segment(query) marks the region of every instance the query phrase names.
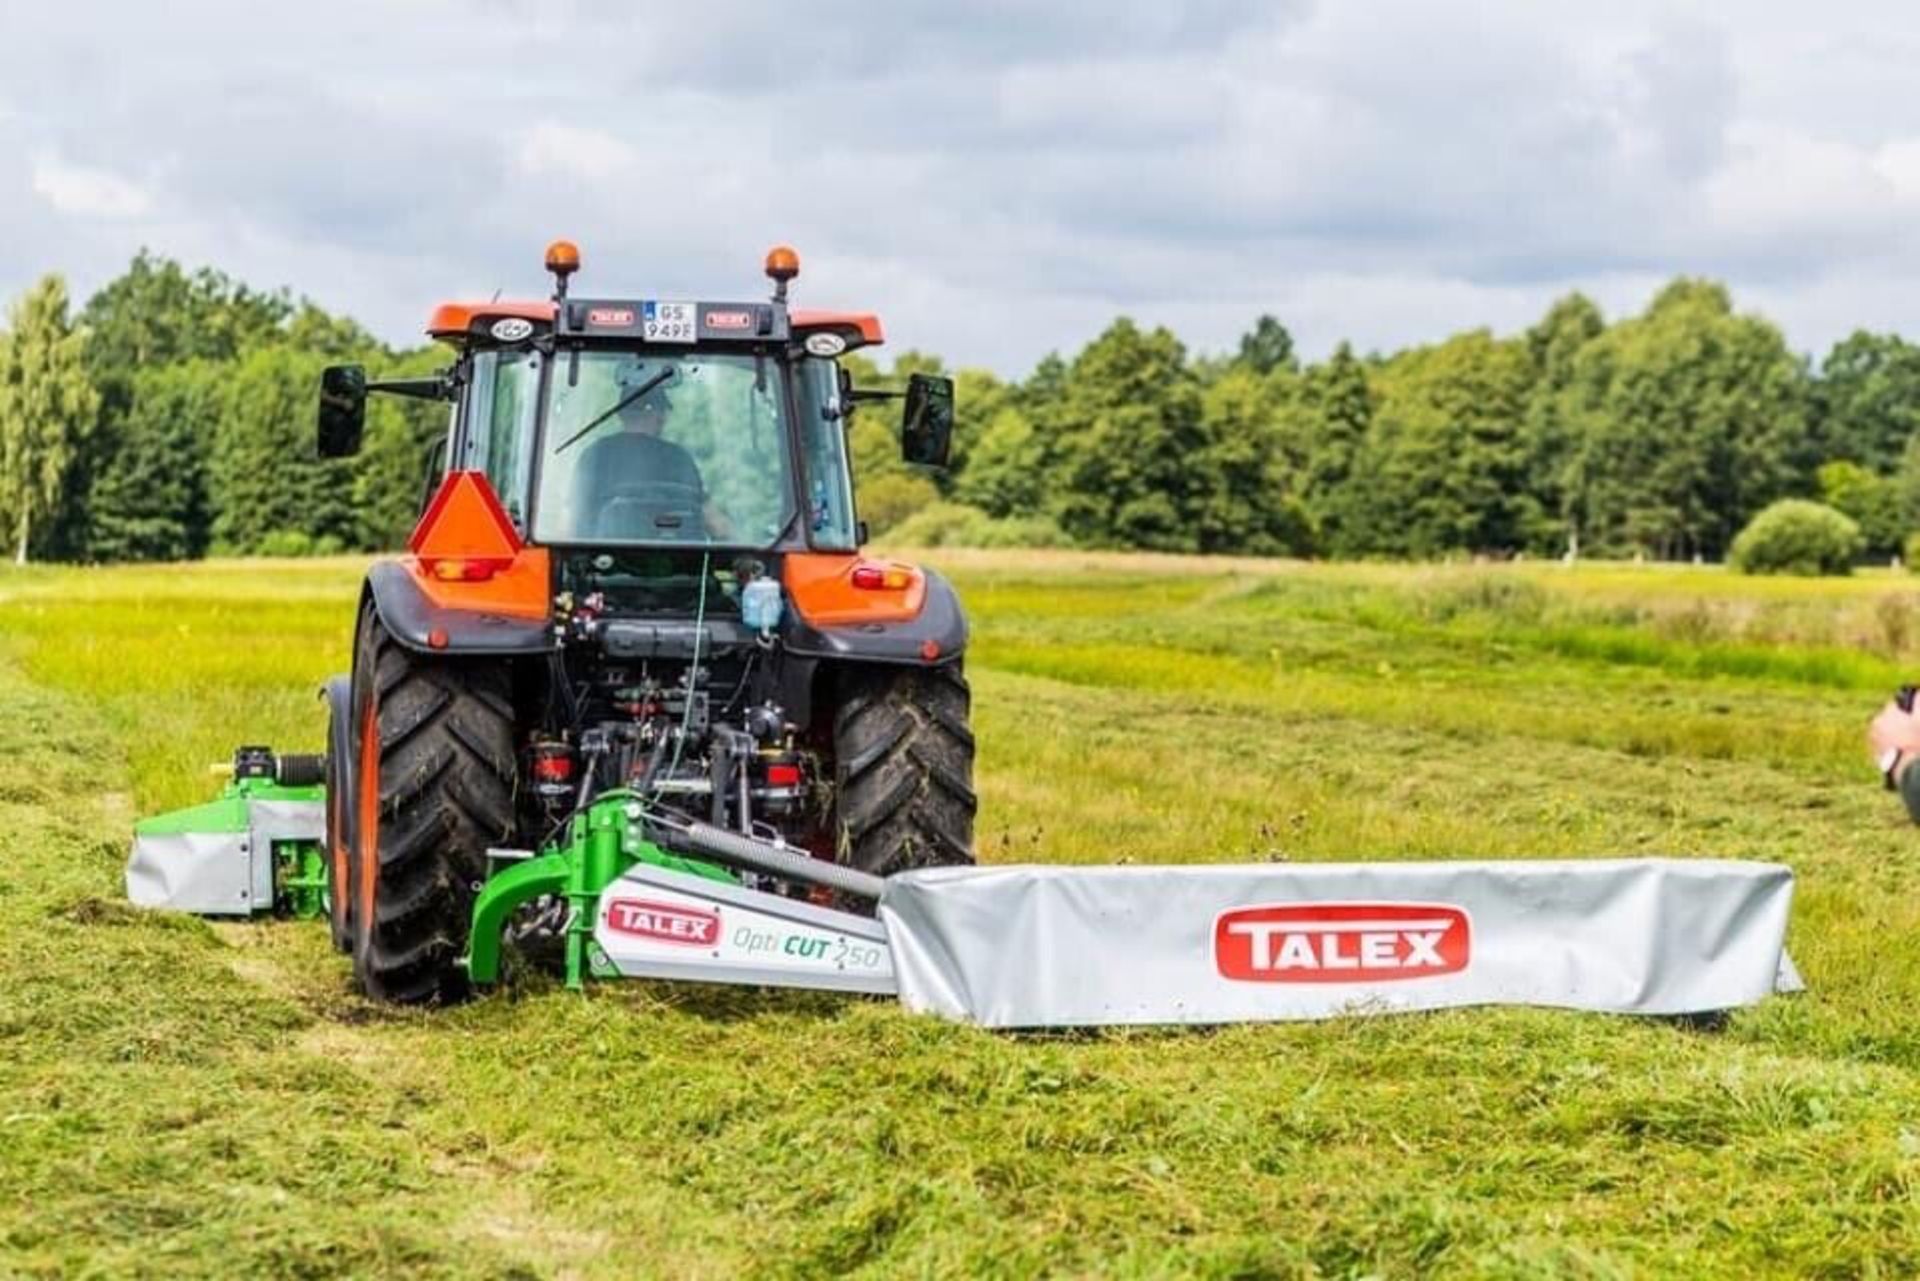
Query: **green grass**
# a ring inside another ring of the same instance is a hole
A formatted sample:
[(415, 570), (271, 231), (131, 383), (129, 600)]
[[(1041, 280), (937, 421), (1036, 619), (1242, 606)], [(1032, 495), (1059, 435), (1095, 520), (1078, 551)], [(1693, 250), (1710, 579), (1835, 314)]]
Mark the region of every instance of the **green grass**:
[(252, 564), (0, 574), (0, 1275), (623, 1276), (650, 1275), (1911, 1276), (1920, 1265), (1920, 837), (1874, 782), (1859, 735), (1885, 688), (1920, 666), (1920, 593), (1893, 574), (1811, 583), (1737, 579), (1709, 570), (1318, 566), (1085, 555), (940, 553), (972, 609), (984, 859), (1087, 862), (1681, 853), (1785, 860), (1801, 877), (1791, 947), (1811, 990), (1738, 1014), (1722, 1032), (1548, 1011), (1488, 1011), (1196, 1031), (1012, 1037), (945, 1025), (875, 1001), (633, 984), (573, 996), (539, 981), (454, 1011), (397, 1014), (360, 1001), (318, 926), (213, 924), (128, 910), (118, 882), (131, 817), (208, 795), (206, 767), (242, 740), (320, 748), (319, 680), (343, 666), (359, 564)]

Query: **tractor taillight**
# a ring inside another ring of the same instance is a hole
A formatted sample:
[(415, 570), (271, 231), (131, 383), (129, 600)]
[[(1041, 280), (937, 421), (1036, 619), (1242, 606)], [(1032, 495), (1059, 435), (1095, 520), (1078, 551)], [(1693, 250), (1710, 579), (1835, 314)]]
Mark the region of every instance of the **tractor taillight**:
[(473, 582), (489, 580), (511, 563), (493, 558), (451, 558), (429, 560), (423, 557), (423, 564), (427, 565), (434, 578), (443, 581), (458, 581)]
[(800, 785), (802, 778), (802, 773), (798, 764), (790, 763), (778, 763), (767, 766), (767, 784), (771, 787), (794, 787)]
[(532, 775), (538, 783), (565, 783), (573, 777), (574, 763), (570, 749), (563, 743), (543, 743), (535, 745), (532, 763)]
[(912, 584), (914, 571), (900, 566), (863, 563), (855, 566), (851, 573), (850, 580), (853, 587), (865, 590), (904, 590)]

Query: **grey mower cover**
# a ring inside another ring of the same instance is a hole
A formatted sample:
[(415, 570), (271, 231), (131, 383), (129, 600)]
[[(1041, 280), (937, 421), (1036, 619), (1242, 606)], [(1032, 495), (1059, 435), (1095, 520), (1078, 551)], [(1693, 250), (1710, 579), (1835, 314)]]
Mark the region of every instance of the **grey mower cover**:
[(1720, 860), (1622, 859), (1273, 865), (947, 867), (906, 872), (889, 878), (880, 904), (901, 999), (910, 1008), (999, 1029), (1292, 1020), (1489, 1004), (1535, 1005), (1629, 1014), (1674, 1015), (1726, 1011), (1802, 985), (1782, 951), (1794, 880), (1786, 866)]
[(324, 804), (318, 801), (225, 797), (207, 804), (158, 816), (138, 824), (125, 874), (128, 899), (137, 906), (220, 916), (247, 916), (272, 909), (274, 897), (274, 843), (286, 841), (324, 841)]

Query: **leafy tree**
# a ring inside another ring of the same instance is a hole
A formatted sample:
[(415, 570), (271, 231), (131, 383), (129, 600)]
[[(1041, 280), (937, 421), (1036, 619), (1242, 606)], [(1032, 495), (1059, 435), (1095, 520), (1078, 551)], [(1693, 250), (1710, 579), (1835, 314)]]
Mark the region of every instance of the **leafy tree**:
[(1022, 384), (1007, 386), (1005, 400), (986, 422), (952, 489), (960, 503), (974, 505), (1001, 519), (1041, 514), (1050, 497), (1064, 483), (1054, 473), (1059, 461), (1059, 437), (1051, 430), (1057, 427), (1070, 376), (1065, 362), (1056, 354), (1048, 354)]
[(140, 251), (126, 272), (92, 295), (82, 312), (82, 321), (92, 333), (88, 364), (98, 377), (111, 378), (162, 364), (192, 360), (230, 360), (256, 345), (277, 340), (294, 309), (284, 293), (259, 293), (207, 267), (190, 273), (173, 261)]
[(1816, 437), (1825, 458), (1855, 462), (1876, 473), (1890, 473), (1899, 467), (1904, 449), (1920, 427), (1920, 348), (1893, 334), (1879, 335), (1858, 331), (1836, 344), (1823, 361), (1815, 391)]
[(1556, 300), (1545, 317), (1525, 334), (1532, 375), (1523, 433), (1526, 453), (1526, 486), (1539, 516), (1522, 541), (1536, 551), (1552, 551), (1568, 536), (1584, 478), (1576, 469), (1575, 428), (1568, 418), (1564, 394), (1573, 381), (1577, 354), (1606, 330), (1599, 307), (1577, 291)]
[(220, 412), (209, 473), (209, 488), (215, 513), (212, 529), (213, 545), (228, 553), (245, 553), (261, 547), (271, 535), (296, 531), (311, 540), (331, 539), (336, 546), (354, 546), (360, 531), (354, 508), (353, 460), (322, 460), (315, 456), (313, 423), (315, 390), (325, 358), (274, 348), (260, 348), (231, 365), (221, 387)]
[(203, 556), (209, 539), (211, 518), (207, 489), (207, 458), (220, 410), (220, 383), (225, 366), (207, 360), (145, 370), (134, 381), (131, 407), (118, 429), (119, 445), (93, 483), (90, 506), (90, 557), (107, 561), (178, 560)]
[(951, 463), (945, 473), (934, 473), (931, 478), (940, 487), (943, 494), (954, 492), (964, 476), (976, 450), (999, 414), (1014, 405), (1017, 389), (985, 369), (963, 368), (954, 373), (956, 408)]
[(1011, 406), (1002, 409), (986, 428), (974, 448), (966, 468), (955, 485), (955, 495), (961, 503), (975, 506), (998, 518), (1040, 512), (1048, 491), (1047, 459), (1043, 444), (1027, 414)]
[(1270, 374), (1277, 370), (1298, 370), (1292, 335), (1279, 320), (1270, 314), (1262, 314), (1251, 329), (1240, 338), (1235, 364), (1260, 375)]
[(1762, 319), (1734, 314), (1723, 286), (1681, 278), (1663, 289), (1646, 312), (1612, 327), (1580, 349), (1557, 409), (1575, 433), (1566, 501), (1580, 542), (1609, 555), (1640, 550), (1662, 558), (1719, 554), (1751, 515), (1770, 501), (1807, 485), (1807, 388), (1804, 366), (1788, 350), (1778, 330)]
[(69, 322), (67, 286), (58, 275), (49, 275), (29, 290), (10, 312), (11, 331), (0, 345), (0, 512), (6, 516), (16, 551), (16, 563), (25, 563), (40, 522), (56, 505), (78, 447), (90, 431), (99, 407), (99, 396), (85, 374), (85, 331), (76, 331)]
[(1199, 381), (1187, 366), (1184, 346), (1164, 327), (1148, 332), (1122, 317), (1076, 356), (1063, 396), (1046, 407), (1041, 429), (1057, 442), (1059, 461), (1046, 499), (1050, 512), (1072, 539), (1089, 544), (1191, 552), (1200, 546), (1198, 511), (1214, 480), (1195, 464), (1208, 441), (1202, 419)]
[(1046, 406), (1055, 405), (1064, 399), (1071, 376), (1068, 364), (1057, 352), (1051, 352), (1040, 360), (1032, 373), (1021, 386), (1017, 399), (1022, 409), (1031, 414), (1041, 413)]
[(1314, 549), (1313, 525), (1298, 495), (1298, 467), (1285, 450), (1280, 420), (1286, 389), (1281, 380), (1254, 372), (1250, 366), (1235, 366), (1203, 391), (1202, 411), (1208, 442), (1194, 460), (1194, 472), (1208, 483), (1195, 495), (1199, 549), (1209, 552), (1305, 555)]
[(1825, 503), (1854, 521), (1862, 534), (1865, 550), (1876, 555), (1891, 555), (1900, 552), (1909, 525), (1902, 511), (1899, 485), (1893, 479), (1880, 476), (1853, 462), (1835, 461), (1821, 465), (1816, 474), (1820, 496)]
[[(1765, 321), (1735, 314), (1724, 285), (1682, 277), (1661, 290), (1644, 312), (1610, 328), (1588, 298), (1567, 294), (1524, 334), (1505, 341), (1477, 331), (1397, 354), (1357, 356), (1347, 344), (1302, 371), (1284, 324), (1259, 316), (1230, 356), (1194, 359), (1170, 333), (1118, 320), (1069, 362), (1051, 354), (1020, 382), (960, 369), (953, 468), (936, 475), (901, 461), (893, 405), (871, 404), (849, 419), (849, 444), (867, 518), (879, 528), (936, 497), (964, 503), (966, 538), (1195, 550), (1353, 555), (1558, 549), (1563, 540), (1604, 553), (1719, 554), (1752, 513), (1779, 496), (1817, 491), (1860, 526), (1870, 549), (1889, 552), (1920, 520), (1920, 347), (1892, 335), (1855, 334), (1832, 348), (1815, 378)], [(395, 545), (412, 526), (422, 497), (427, 448), (445, 434), (447, 406), (375, 397), (360, 458), (326, 465), (312, 457), (313, 387), (321, 359), (358, 361), (389, 375), (424, 374), (446, 363), (443, 351), (387, 352), (360, 325), (280, 292), (261, 293), (207, 268), (194, 271), (145, 252), (82, 308), (84, 380), (67, 386), (99, 411), (39, 448), (16, 411), (4, 421), (15, 478), (0, 507), (17, 552), (22, 459), (52, 468), (54, 481), (37, 472), (25, 518), (30, 554), (121, 559), (196, 555), (211, 542), (227, 549)], [(844, 361), (859, 387), (902, 390), (912, 372), (941, 372), (939, 358), (909, 350), (884, 373), (861, 353)], [(7, 346), (6, 369), (22, 368), (21, 352), (69, 349), (34, 333), (68, 334), (63, 307), (57, 323), (37, 320)]]
[(1308, 368), (1295, 390), (1282, 425), (1284, 447), (1302, 468), (1301, 497), (1308, 518), (1317, 529), (1321, 547), (1336, 555), (1352, 555), (1373, 547), (1372, 531), (1366, 527), (1362, 507), (1363, 487), (1352, 484), (1354, 470), (1374, 417), (1374, 397), (1366, 365), (1355, 357), (1348, 343), (1340, 343), (1326, 362)]
[[(98, 422), (75, 456), (60, 508), (54, 514), (53, 548), (62, 556), (81, 559), (116, 559), (133, 553), (125, 524), (110, 532), (94, 528), (95, 488), (111, 470), (126, 471), (116, 462), (128, 448), (151, 448), (152, 439), (131, 440), (127, 420), (134, 403), (136, 382), (145, 371), (183, 362), (229, 362), (255, 347), (279, 343), (358, 358), (375, 344), (356, 324), (335, 320), (309, 302), (296, 306), (283, 291), (261, 293), (209, 267), (188, 271), (177, 262), (141, 250), (124, 273), (93, 294), (82, 311), (82, 322), (89, 331), (88, 370), (101, 395)], [(124, 489), (109, 501), (125, 515), (130, 494)], [(349, 332), (358, 342), (352, 354), (338, 339)], [(180, 463), (186, 469), (205, 468), (202, 459)]]
[(280, 334), (272, 335), (297, 351), (330, 356), (341, 362), (376, 361), (387, 355), (381, 344), (356, 322), (348, 318), (334, 316), (311, 302), (303, 300), (291, 314)]
[(1521, 432), (1532, 371), (1524, 344), (1477, 329), (1432, 347), (1409, 350), (1395, 357), (1378, 375), (1379, 402), (1361, 468), (1371, 479), (1354, 497), (1364, 516), (1368, 549), (1427, 557), (1448, 550), (1505, 551), (1519, 547), (1535, 513), (1524, 485), (1526, 457)]

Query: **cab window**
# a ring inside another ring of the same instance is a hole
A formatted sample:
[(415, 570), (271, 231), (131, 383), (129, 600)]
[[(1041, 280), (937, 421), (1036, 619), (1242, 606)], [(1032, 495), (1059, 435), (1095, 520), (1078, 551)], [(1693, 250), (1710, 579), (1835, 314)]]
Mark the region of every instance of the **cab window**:
[(524, 536), (535, 413), (538, 401), (539, 354), (531, 349), (504, 349), (479, 352), (474, 358), (468, 392), (465, 451), (457, 466), (484, 472), (508, 513)]
[(809, 537), (814, 546), (832, 550), (852, 550), (858, 547), (847, 451), (847, 407), (841, 394), (838, 366), (834, 360), (808, 356), (797, 365), (797, 393), (807, 501), (806, 523)]

